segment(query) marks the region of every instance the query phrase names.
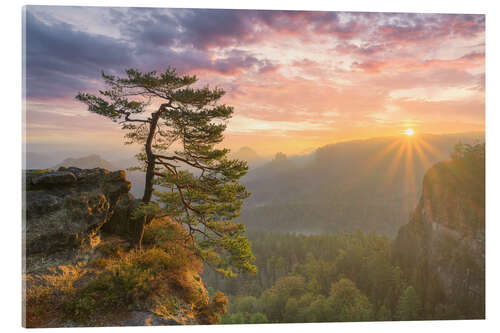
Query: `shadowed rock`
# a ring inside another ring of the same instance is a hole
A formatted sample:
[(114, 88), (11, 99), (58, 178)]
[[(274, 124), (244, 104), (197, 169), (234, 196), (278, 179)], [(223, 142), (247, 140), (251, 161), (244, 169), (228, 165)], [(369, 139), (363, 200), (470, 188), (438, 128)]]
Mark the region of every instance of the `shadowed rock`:
[(131, 194), (128, 193), (121, 196), (117, 202), (114, 214), (110, 219), (103, 227), (103, 231), (113, 234), (122, 236), (135, 242), (140, 238), (142, 230), (142, 225), (143, 221), (140, 219), (133, 219), (132, 214), (133, 210), (140, 206), (142, 201), (134, 198)]
[[(394, 243), (394, 258), (396, 262), (411, 279), (410, 283), (416, 288), (424, 304), (446, 304), (449, 309), (466, 313), (468, 319), (484, 318), (485, 277), (485, 233), (484, 158), (470, 162), (460, 161), (441, 162), (429, 169), (424, 177), (422, 193), (419, 203), (412, 215), (409, 223), (401, 227)], [(426, 311), (433, 316), (433, 319), (446, 318), (446, 314), (440, 309), (427, 307)]]
[(107, 170), (98, 168), (93, 169), (61, 168), (57, 171), (48, 170), (27, 170), (25, 174), (25, 198), (24, 207), (26, 211), (26, 218), (23, 227), (23, 233), (26, 243), (26, 255), (41, 253), (48, 255), (60, 250), (76, 247), (101, 228), (104, 224), (110, 220), (116, 211), (117, 203), (121, 196), (129, 196), (130, 182), (126, 179), (124, 171), (111, 172)]

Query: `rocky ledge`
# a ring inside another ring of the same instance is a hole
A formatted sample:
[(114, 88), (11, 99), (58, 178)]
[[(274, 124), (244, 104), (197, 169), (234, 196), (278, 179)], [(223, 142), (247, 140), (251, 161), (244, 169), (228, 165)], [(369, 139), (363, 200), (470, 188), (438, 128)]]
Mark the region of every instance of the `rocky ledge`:
[(428, 170), (424, 178), (421, 198), (408, 223), (401, 227), (394, 243), (394, 259), (410, 279), (411, 284), (416, 287), (422, 299), (423, 305), (427, 313), (432, 315), (431, 319), (457, 318), (453, 313), (465, 313), (468, 319), (484, 318), (485, 276), (485, 231), (484, 158), (470, 161), (464, 159), (438, 163)]
[[(186, 243), (187, 235), (183, 226), (166, 217), (149, 221), (143, 234), (138, 222), (130, 215), (141, 202), (129, 193), (131, 185), (124, 171), (111, 172), (102, 168), (86, 169), (61, 167), (57, 170), (25, 170), (24, 197), (23, 239), (25, 244), (23, 284), (23, 298), (24, 306), (23, 319), (25, 327), (138, 326), (159, 325), (215, 324), (225, 310), (228, 298), (218, 293), (210, 299), (200, 275), (203, 269), (203, 264)], [(137, 249), (137, 236), (144, 235), (143, 248)], [(170, 235), (173, 239), (165, 239), (164, 234)]]
[(26, 170), (25, 175), (25, 200), (23, 200), (25, 215), (23, 229), (26, 253), (28, 257), (32, 255), (41, 253), (49, 255), (64, 249), (75, 248), (86, 241), (116, 214), (117, 203), (125, 196), (128, 200), (131, 184), (127, 179), (124, 171), (111, 172), (102, 168), (88, 169), (73, 168), (60, 168), (56, 171), (51, 169), (43, 170)]

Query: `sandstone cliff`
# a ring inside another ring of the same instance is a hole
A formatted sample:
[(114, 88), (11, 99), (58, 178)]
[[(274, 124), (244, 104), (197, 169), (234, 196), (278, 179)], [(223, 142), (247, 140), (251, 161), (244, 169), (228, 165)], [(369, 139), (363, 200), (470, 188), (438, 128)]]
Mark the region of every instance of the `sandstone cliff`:
[(485, 190), (484, 145), (482, 153), (474, 152), (463, 154), (448, 162), (441, 162), (429, 169), (424, 178), (421, 198), (407, 225), (402, 226), (394, 243), (394, 259), (406, 274), (410, 282), (417, 290), (424, 304), (424, 316), (430, 319), (465, 318), (484, 318), (485, 276)]
[(186, 232), (182, 226), (167, 218), (153, 220), (144, 232), (143, 249), (136, 249), (133, 240), (137, 231), (136, 224), (130, 217), (132, 211), (140, 203), (129, 194), (130, 184), (124, 171), (111, 172), (104, 169), (61, 168), (56, 170), (28, 170), (25, 174), (25, 191), (23, 237), (25, 246), (24, 257), (24, 325), (28, 327), (121, 326), (197, 324), (215, 323), (224, 311), (227, 300), (221, 293), (210, 298), (200, 276), (204, 266), (199, 259), (186, 245)]
[(23, 233), (25, 237), (27, 256), (38, 253), (50, 254), (62, 249), (75, 248), (97, 231), (112, 217), (117, 203), (121, 196), (127, 195), (131, 185), (126, 179), (124, 171), (110, 172), (104, 169), (97, 168), (93, 169), (61, 168), (57, 171), (47, 170), (27, 170), (25, 180), (25, 221)]

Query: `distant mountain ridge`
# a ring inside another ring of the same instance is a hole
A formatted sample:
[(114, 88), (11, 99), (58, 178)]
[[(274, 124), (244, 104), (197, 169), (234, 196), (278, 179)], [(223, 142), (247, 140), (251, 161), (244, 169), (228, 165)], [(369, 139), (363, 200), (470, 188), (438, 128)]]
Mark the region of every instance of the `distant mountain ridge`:
[(247, 224), (248, 229), (263, 229), (271, 231), (286, 232), (323, 233), (349, 231), (359, 229), (395, 236), (399, 227), (407, 221), (408, 216), (417, 204), (425, 171), (436, 162), (448, 160), (455, 145), (460, 142), (467, 143), (484, 140), (484, 133), (462, 133), (441, 135), (422, 135), (410, 137), (386, 137), (342, 142), (318, 148), (306, 161), (300, 163), (290, 158), (279, 163), (274, 161), (250, 170), (243, 180), (252, 196), (245, 201), (240, 220)]
[[(240, 219), (245, 222), (249, 230), (264, 230), (283, 232), (323, 233), (351, 231), (357, 228), (388, 235), (395, 236), (400, 226), (407, 221), (408, 216), (415, 207), (419, 198), (423, 176), (426, 170), (436, 162), (447, 160), (455, 145), (459, 142), (468, 143), (484, 139), (484, 133), (461, 133), (440, 135), (416, 135), (412, 137), (381, 137), (369, 139), (346, 141), (323, 146), (308, 154), (292, 156), (280, 161), (266, 159), (249, 147), (242, 147), (234, 153), (230, 157), (248, 161), (251, 168), (242, 180), (251, 196), (245, 200)], [(134, 164), (131, 158), (111, 163), (95, 153), (81, 158), (68, 158), (52, 168), (75, 166), (82, 168), (102, 167), (111, 170), (124, 169)], [(126, 172), (132, 184), (131, 193), (137, 197), (141, 197), (144, 186), (144, 174), (140, 171)]]
[(118, 170), (113, 164), (108, 161), (103, 159), (97, 154), (93, 154), (78, 158), (67, 158), (53, 167), (51, 168), (56, 170), (61, 167), (77, 167), (83, 169), (102, 168), (110, 170)]
[(236, 159), (248, 162), (250, 166), (264, 162), (264, 158), (257, 153), (256, 151), (251, 148), (247, 146), (243, 146), (245, 147), (241, 147), (239, 150), (230, 153), (230, 157), (234, 159)]

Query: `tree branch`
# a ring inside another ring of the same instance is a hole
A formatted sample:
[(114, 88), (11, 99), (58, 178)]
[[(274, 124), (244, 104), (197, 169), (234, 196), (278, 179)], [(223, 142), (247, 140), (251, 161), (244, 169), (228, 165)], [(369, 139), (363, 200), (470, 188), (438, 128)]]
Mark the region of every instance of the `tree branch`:
[(211, 167), (202, 165), (196, 162), (192, 162), (186, 159), (176, 156), (168, 156), (156, 154), (154, 154), (154, 157), (158, 159), (173, 160), (179, 161), (189, 165), (196, 168), (204, 170), (206, 169), (211, 170), (216, 170), (216, 168)]

